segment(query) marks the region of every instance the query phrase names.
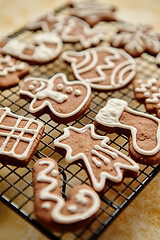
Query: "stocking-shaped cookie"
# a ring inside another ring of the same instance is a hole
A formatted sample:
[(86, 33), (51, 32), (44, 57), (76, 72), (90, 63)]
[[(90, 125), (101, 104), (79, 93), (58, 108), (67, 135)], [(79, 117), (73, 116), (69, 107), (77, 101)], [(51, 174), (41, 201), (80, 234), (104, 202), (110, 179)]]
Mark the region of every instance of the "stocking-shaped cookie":
[(0, 54), (0, 89), (3, 90), (14, 86), (18, 84), (20, 80), (20, 78), (22, 78), (29, 73), (29, 67), (25, 64), (22, 62), (20, 62), (13, 58), (8, 55), (4, 56)]
[(49, 32), (56, 33), (63, 41), (64, 42), (68, 42), (75, 43), (80, 42), (84, 49), (85, 48), (86, 48), (96, 45), (102, 40), (104, 36), (105, 30), (103, 27), (96, 27), (92, 28), (84, 21), (76, 17), (72, 16), (65, 15), (61, 16), (54, 16), (54, 11), (46, 13), (43, 17), (37, 18), (33, 20), (27, 25), (30, 30), (34, 30), (41, 29), (45, 32)]
[(145, 104), (146, 110), (150, 113), (156, 113), (159, 118), (160, 118), (160, 80), (159, 80), (155, 78), (152, 78), (148, 79), (140, 79), (134, 80), (134, 90), (135, 96), (138, 101), (146, 103)]
[(24, 85), (20, 88), (20, 97), (32, 100), (28, 110), (36, 116), (39, 116), (45, 113), (49, 113), (52, 119), (57, 122), (64, 123), (72, 121), (78, 118), (83, 115), (87, 108), (88, 108), (91, 101), (91, 90), (88, 84), (82, 83), (79, 81), (68, 81), (66, 75), (62, 73), (58, 73), (48, 80), (39, 78), (28, 78), (24, 81)]
[(44, 225), (48, 228), (58, 230), (62, 232), (66, 230), (68, 231), (75, 228), (80, 228), (89, 222), (97, 212), (100, 206), (100, 201), (99, 197), (95, 191), (90, 187), (84, 184), (74, 187), (71, 191), (68, 197), (68, 200), (64, 200), (61, 193), (60, 186), (59, 173), (57, 164), (55, 160), (48, 158), (42, 158), (37, 161), (34, 166), (33, 172), (34, 194), (34, 198), (35, 214), (38, 220)]
[(32, 158), (39, 143), (44, 130), (44, 126), (41, 122), (21, 116), (11, 113), (10, 109), (8, 108), (0, 108), (0, 162), (4, 164), (8, 164), (20, 167), (26, 166)]
[(106, 131), (122, 133), (122, 134), (129, 135), (129, 150), (130, 156), (138, 162), (149, 165), (154, 164), (160, 163), (160, 120), (157, 118), (151, 115), (136, 111), (128, 107), (128, 103), (124, 100), (113, 98), (108, 101), (105, 107), (101, 109), (95, 118), (95, 122), (96, 126)]
[(94, 26), (96, 24), (101, 21), (115, 21), (116, 19), (116, 17), (115, 13), (116, 9), (113, 5), (108, 5), (104, 2), (99, 2), (88, 0), (86, 1), (72, 1), (72, 5), (71, 14), (79, 17), (86, 21), (90, 26)]
[(91, 87), (95, 89), (106, 90), (112, 90), (124, 87), (127, 84), (132, 80), (135, 75), (136, 71), (136, 65), (134, 59), (128, 54), (122, 50), (117, 49), (110, 47), (101, 47), (97, 48), (93, 48), (83, 51), (79, 52), (69, 51), (65, 51), (62, 55), (63, 59), (71, 64), (72, 69), (76, 79), (89, 83)]
[(113, 37), (110, 41), (113, 47), (117, 47), (124, 48), (124, 50), (134, 57), (140, 57), (142, 53), (146, 52), (152, 55), (156, 55), (160, 50), (160, 47), (159, 34), (155, 33), (151, 27), (146, 25), (137, 25), (125, 23), (125, 24), (120, 25), (118, 31)]
[(55, 150), (63, 154), (66, 152), (65, 159), (67, 163), (73, 163), (78, 161), (82, 161), (87, 171), (92, 184), (94, 189), (98, 192), (106, 191), (105, 190), (107, 186), (106, 181), (110, 181), (112, 183), (121, 183), (125, 176), (136, 176), (139, 168), (137, 164), (131, 159), (117, 150), (113, 148), (108, 145), (109, 138), (105, 136), (101, 136), (96, 134), (94, 130), (94, 124), (89, 124), (82, 128), (76, 128), (71, 126), (64, 129), (64, 134), (58, 138), (54, 142)]
[(36, 35), (32, 41), (32, 43), (28, 43), (22, 42), (16, 39), (10, 39), (4, 42), (0, 43), (0, 49), (1, 53), (6, 54), (8, 54), (21, 60), (36, 64), (42, 64), (47, 63), (52, 61), (56, 58), (58, 57), (62, 50), (62, 42), (60, 38), (56, 35), (53, 33), (41, 33)]

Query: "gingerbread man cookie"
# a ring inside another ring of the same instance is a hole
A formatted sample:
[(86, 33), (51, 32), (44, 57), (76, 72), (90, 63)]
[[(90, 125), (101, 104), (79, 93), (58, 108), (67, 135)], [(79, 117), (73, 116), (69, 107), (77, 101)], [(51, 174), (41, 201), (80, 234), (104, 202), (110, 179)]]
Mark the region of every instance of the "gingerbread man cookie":
[(3, 90), (14, 86), (18, 84), (21, 78), (22, 78), (29, 73), (29, 68), (25, 63), (17, 61), (17, 60), (13, 58), (8, 55), (4, 56), (0, 54), (0, 89)]
[(111, 147), (107, 143), (109, 142), (109, 138), (105, 136), (101, 136), (96, 134), (94, 130), (94, 124), (89, 124), (82, 128), (76, 128), (71, 126), (67, 128), (64, 128), (64, 134), (58, 138), (54, 142), (55, 150), (62, 154), (66, 153), (65, 158), (66, 162), (70, 164), (79, 161), (83, 163), (87, 171), (93, 187), (97, 192), (104, 192), (107, 186), (106, 181), (108, 181), (113, 184), (114, 183), (121, 183), (125, 176), (136, 176), (139, 168), (137, 164), (131, 159), (117, 150)]
[(58, 57), (62, 50), (63, 45), (61, 40), (58, 36), (53, 33), (40, 33), (35, 36), (31, 44), (22, 42), (16, 39), (10, 39), (0, 44), (0, 49), (1, 53), (6, 54), (8, 54), (21, 60), (26, 61), (30, 63), (37, 64), (44, 64), (52, 61)]
[(124, 48), (124, 50), (134, 57), (140, 57), (142, 53), (146, 52), (152, 55), (156, 55), (160, 50), (160, 46), (159, 35), (153, 31), (151, 27), (146, 25), (135, 25), (126, 23), (120, 26), (118, 31), (113, 37), (110, 41), (110, 42), (113, 47)]
[(72, 69), (76, 79), (89, 83), (92, 88), (100, 90), (113, 90), (124, 87), (126, 85), (133, 79), (136, 73), (136, 64), (133, 58), (123, 50), (118, 49), (110, 47), (99, 47), (95, 48), (91, 48), (80, 52), (71, 51), (67, 51), (63, 52), (62, 57), (64, 60), (71, 64)]
[(159, 118), (160, 118), (160, 80), (155, 78), (151, 78), (149, 79), (138, 79), (134, 81), (134, 90), (135, 96), (138, 101), (146, 103), (145, 104), (146, 110), (150, 113), (156, 113)]
[(101, 27), (97, 27), (91, 28), (90, 27), (86, 22), (76, 17), (72, 16), (65, 15), (61, 16), (54, 16), (54, 12), (53, 11), (47, 13), (41, 17), (32, 20), (28, 25), (28, 29), (32, 30), (36, 30), (41, 29), (45, 32), (51, 32), (56, 34), (61, 38), (63, 42), (75, 43), (80, 42), (84, 49), (85, 48), (86, 48), (97, 45), (104, 37), (105, 29)]
[(66, 75), (63, 73), (58, 73), (48, 80), (39, 78), (29, 78), (25, 79), (24, 84), (21, 88), (19, 92), (20, 93), (20, 97), (30, 99), (31, 103), (29, 107), (29, 111), (36, 116), (39, 116), (45, 113), (49, 113), (52, 119), (57, 122), (62, 123), (66, 123), (74, 120), (82, 116), (89, 106), (91, 101), (91, 90), (89, 85), (85, 83), (81, 83), (80, 81), (68, 81)]
[(44, 129), (44, 125), (40, 122), (32, 119), (17, 115), (12, 113), (9, 108), (0, 108), (0, 163), (4, 164), (8, 164), (20, 167), (23, 167), (27, 165), (32, 158), (34, 154), (42, 136)]
[(101, 2), (92, 1), (90, 0), (86, 1), (82, 0), (84, 1), (72, 1), (72, 5), (71, 14), (78, 17), (82, 18), (84, 20), (92, 27), (96, 24), (101, 21), (116, 21), (117, 19), (115, 13), (116, 9), (115, 6), (111, 5)]
[(128, 107), (128, 103), (125, 100), (113, 98), (108, 101), (105, 107), (103, 107), (95, 117), (95, 125), (99, 128), (107, 132), (116, 132), (124, 134), (129, 136), (129, 153), (132, 158), (138, 162), (149, 165), (154, 164), (160, 163), (160, 119), (157, 118), (151, 115), (136, 111)]
[(34, 166), (33, 171), (34, 197), (35, 214), (40, 223), (41, 223), (48, 228), (57, 230), (61, 232), (83, 227), (86, 224), (93, 218), (99, 209), (100, 205), (100, 200), (98, 194), (90, 187), (84, 184), (74, 187), (70, 192), (68, 199), (65, 201), (61, 193), (60, 186), (59, 173), (57, 164), (55, 160), (48, 158), (42, 158), (37, 161)]

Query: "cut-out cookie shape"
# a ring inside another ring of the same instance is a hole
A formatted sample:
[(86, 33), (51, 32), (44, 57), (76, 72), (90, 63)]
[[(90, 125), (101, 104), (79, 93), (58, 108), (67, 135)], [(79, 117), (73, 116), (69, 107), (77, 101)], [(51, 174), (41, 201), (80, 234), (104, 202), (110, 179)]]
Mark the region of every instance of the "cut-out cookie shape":
[(58, 57), (62, 50), (62, 45), (63, 47), (62, 41), (58, 36), (53, 33), (42, 33), (38, 34), (33, 38), (32, 43), (28, 43), (22, 42), (16, 39), (10, 39), (4, 42), (0, 43), (0, 49), (1, 53), (6, 54), (8, 54), (21, 60), (36, 64), (42, 64), (47, 63), (52, 61)]
[(90, 28), (90, 26), (84, 21), (76, 17), (72, 16), (65, 15), (61, 16), (54, 16), (54, 11), (46, 13), (44, 16), (32, 20), (28, 25), (28, 29), (32, 30), (36, 30), (41, 29), (45, 32), (51, 32), (55, 33), (61, 38), (63, 42), (68, 42), (75, 43), (80, 42), (84, 49), (85, 48), (86, 48), (97, 45), (104, 37), (105, 29), (102, 27), (98, 27)]
[(155, 78), (152, 78), (148, 79), (138, 79), (134, 81), (134, 91), (136, 99), (140, 102), (144, 102), (145, 104), (146, 110), (150, 113), (156, 113), (159, 118), (160, 118), (160, 80), (159, 80)]
[(106, 105), (99, 112), (95, 118), (95, 125), (99, 128), (107, 132), (116, 132), (124, 134), (129, 136), (129, 153), (132, 158), (138, 162), (149, 165), (154, 164), (160, 163), (160, 120), (154, 116), (140, 112), (134, 110), (129, 107), (127, 102), (121, 99), (112, 98), (108, 101)]
[(17, 115), (12, 113), (9, 108), (0, 108), (0, 162), (4, 164), (8, 164), (20, 167), (26, 166), (32, 158), (34, 154), (42, 136), (44, 129), (44, 125), (40, 122), (32, 119)]
[(123, 50), (118, 49), (110, 47), (99, 47), (95, 48), (91, 48), (80, 52), (70, 51), (65, 51), (62, 55), (63, 59), (69, 63), (71, 63), (71, 66), (76, 79), (89, 83), (92, 88), (102, 90), (112, 90), (124, 87), (126, 85), (133, 79), (136, 73), (136, 64), (133, 58)]
[(55, 149), (62, 154), (66, 153), (65, 158), (66, 162), (70, 164), (78, 161), (82, 161), (87, 171), (92, 184), (94, 189), (98, 192), (104, 192), (107, 186), (106, 181), (108, 181), (113, 184), (114, 183), (121, 183), (125, 176), (136, 176), (139, 168), (137, 164), (131, 159), (117, 150), (111, 147), (107, 143), (109, 142), (109, 138), (105, 136), (101, 136), (96, 134), (94, 130), (94, 124), (89, 124), (84, 127), (79, 129), (71, 126), (67, 128), (64, 128), (64, 134), (58, 138), (54, 142)]
[(24, 80), (24, 84), (21, 88), (19, 94), (20, 92), (20, 97), (30, 99), (31, 103), (29, 107), (29, 111), (36, 116), (39, 116), (48, 113), (54, 121), (61, 123), (66, 123), (74, 120), (82, 116), (89, 106), (91, 101), (91, 90), (89, 85), (78, 81), (68, 81), (66, 75), (62, 73), (58, 73), (48, 80), (39, 78), (28, 78)]
[(146, 52), (152, 55), (156, 55), (160, 50), (160, 46), (159, 35), (153, 31), (151, 27), (146, 25), (135, 25), (126, 23), (121, 26), (120, 26), (118, 31), (113, 37), (110, 41), (110, 42), (113, 47), (124, 48), (124, 50), (134, 57), (140, 57), (142, 53)]
[(58, 167), (56, 161), (52, 159), (48, 158), (42, 158), (37, 161), (34, 166), (33, 171), (34, 195), (34, 202), (35, 214), (40, 223), (51, 229), (55, 229), (62, 232), (70, 229), (80, 228), (89, 222), (95, 215), (99, 209), (100, 205), (100, 200), (98, 194), (90, 187), (84, 184), (74, 187), (70, 192), (67, 200), (65, 201), (62, 196), (60, 188), (60, 184)]
[(96, 24), (101, 21), (116, 21), (117, 19), (115, 13), (116, 9), (115, 6), (107, 4), (102, 2), (90, 1), (72, 1), (72, 5), (71, 14), (80, 18), (81, 18), (86, 21), (89, 25), (93, 27)]
[(13, 58), (8, 55), (4, 56), (0, 54), (0, 89), (3, 90), (14, 86), (18, 84), (20, 80), (20, 78), (22, 78), (29, 73), (29, 68), (26, 64), (22, 62), (18, 62), (17, 60)]

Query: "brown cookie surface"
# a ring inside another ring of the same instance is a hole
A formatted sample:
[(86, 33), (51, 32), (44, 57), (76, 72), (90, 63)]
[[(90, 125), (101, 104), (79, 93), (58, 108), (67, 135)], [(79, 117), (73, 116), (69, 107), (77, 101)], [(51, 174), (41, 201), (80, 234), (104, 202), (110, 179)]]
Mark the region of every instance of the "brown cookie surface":
[(100, 205), (100, 201), (99, 197), (95, 191), (90, 187), (84, 184), (74, 187), (70, 192), (67, 200), (65, 201), (62, 196), (60, 188), (60, 183), (58, 166), (55, 160), (48, 158), (42, 158), (37, 161), (34, 166), (33, 171), (34, 195), (34, 206), (36, 218), (46, 227), (52, 229), (56, 229), (56, 231), (68, 231), (77, 228), (81, 228), (91, 220), (97, 212)]
[(107, 144), (109, 140), (109, 138), (105, 136), (97, 135), (94, 130), (94, 124), (89, 124), (82, 128), (76, 128), (71, 126), (64, 129), (64, 134), (54, 141), (55, 150), (56, 150), (62, 154), (65, 154), (65, 159), (67, 163), (82, 162), (87, 171), (93, 187), (96, 191), (101, 193), (104, 192), (107, 186), (106, 181), (113, 184), (116, 183), (121, 183), (125, 176), (136, 176), (139, 168), (137, 164), (134, 161), (115, 149), (111, 147)]
[(128, 103), (121, 99), (115, 99), (113, 98), (108, 101), (105, 107), (101, 109), (95, 118), (95, 125), (99, 128), (105, 131), (116, 132), (124, 134), (129, 136), (129, 153), (132, 158), (138, 162), (149, 165), (160, 163), (160, 135), (159, 131), (160, 125), (160, 120), (154, 116), (136, 111), (128, 107)]
[(45, 113), (49, 113), (52, 119), (57, 122), (64, 123), (72, 121), (82, 116), (89, 106), (91, 101), (91, 90), (88, 84), (82, 83), (79, 81), (68, 81), (66, 75), (62, 73), (58, 73), (48, 80), (44, 79), (36, 78), (30, 78), (26, 79), (24, 84), (21, 88), (19, 94), (20, 92), (20, 97), (25, 98), (32, 100), (29, 109), (30, 112), (37, 116), (39, 116)]
[(44, 126), (41, 122), (31, 119), (20, 116), (12, 113), (9, 108), (0, 108), (0, 161), (1, 163), (6, 164), (22, 167), (26, 166), (32, 158), (34, 154), (42, 136), (44, 130)]

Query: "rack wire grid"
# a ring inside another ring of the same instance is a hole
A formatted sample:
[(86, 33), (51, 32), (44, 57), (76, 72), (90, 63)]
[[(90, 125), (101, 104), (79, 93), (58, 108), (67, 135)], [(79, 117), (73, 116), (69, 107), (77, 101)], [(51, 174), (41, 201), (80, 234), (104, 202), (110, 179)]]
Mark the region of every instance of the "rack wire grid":
[[(92, 101), (90, 107), (82, 117), (68, 124), (58, 124), (51, 120), (47, 113), (37, 119), (45, 124), (45, 131), (35, 154), (29, 165), (25, 168), (14, 167), (0, 164), (0, 200), (1, 200), (50, 238), (55, 239), (73, 240), (78, 239), (84, 240), (87, 239), (96, 239), (102, 232), (130, 202), (160, 170), (160, 165), (150, 166), (140, 165), (140, 170), (138, 175), (135, 179), (129, 178), (124, 180), (123, 184), (116, 186), (108, 186), (107, 190), (101, 197), (101, 206), (95, 218), (84, 228), (74, 232), (62, 233), (51, 232), (39, 224), (34, 216), (33, 203), (34, 205), (32, 182), (32, 169), (36, 159), (43, 157), (50, 157), (56, 159), (58, 163), (60, 171), (62, 190), (64, 198), (73, 186), (84, 183), (91, 184), (86, 173), (80, 164), (68, 165), (62, 156), (54, 151), (53, 141), (63, 133), (63, 128), (70, 125), (77, 127), (82, 127), (94, 121), (95, 116), (101, 108), (105, 105), (107, 100), (114, 97), (126, 100), (132, 108), (140, 111), (145, 112), (144, 105), (137, 102), (134, 97), (133, 89), (133, 85), (130, 84), (126, 87), (117, 91), (101, 92), (93, 91)], [(32, 114), (28, 112), (29, 103), (25, 100), (20, 99), (18, 93), (19, 87), (18, 86), (0, 92), (0, 106), (5, 107), (10, 107), (11, 111), (20, 115), (33, 118)], [(33, 65), (29, 67), (31, 68), (30, 76), (49, 78), (57, 72), (63, 72), (67, 74), (69, 81), (74, 79), (70, 66), (68, 65), (59, 57), (55, 62), (40, 66)], [(137, 73), (136, 78), (160, 77), (160, 73), (155, 63), (155, 58), (149, 55), (144, 53), (141, 58), (136, 58), (137, 68)], [(125, 135), (113, 134), (107, 134), (110, 138), (110, 145), (115, 148), (128, 155), (128, 139)], [(25, 28), (9, 36), (9, 38), (16, 38), (23, 41), (28, 41), (37, 33), (29, 31)], [(106, 26), (107, 31), (107, 35), (106, 39), (111, 36), (117, 27), (117, 23), (104, 23), (100, 23)], [(64, 44), (64, 50), (82, 50), (81, 44)], [(56, 10), (56, 14), (62, 14), (68, 12), (69, 8), (68, 5)], [(102, 135), (106, 135), (105, 132), (96, 129), (96, 132)], [(108, 46), (107, 40), (99, 45)], [(24, 82), (21, 79), (20, 85)]]

